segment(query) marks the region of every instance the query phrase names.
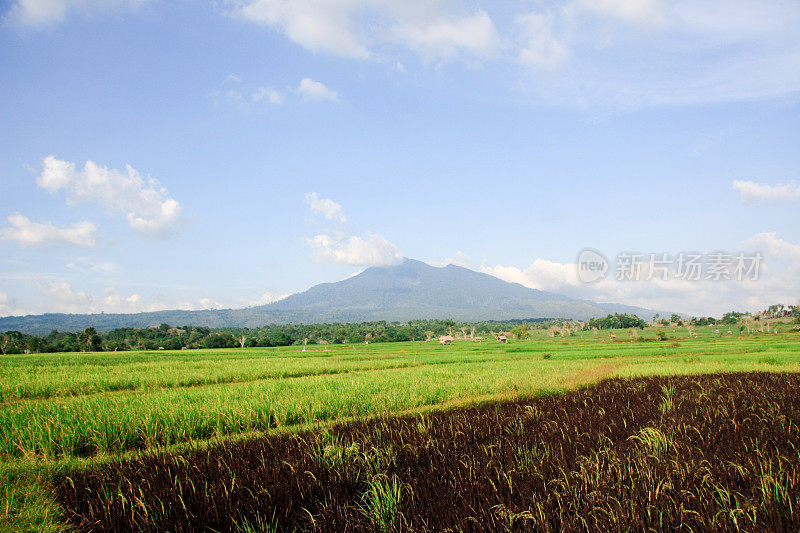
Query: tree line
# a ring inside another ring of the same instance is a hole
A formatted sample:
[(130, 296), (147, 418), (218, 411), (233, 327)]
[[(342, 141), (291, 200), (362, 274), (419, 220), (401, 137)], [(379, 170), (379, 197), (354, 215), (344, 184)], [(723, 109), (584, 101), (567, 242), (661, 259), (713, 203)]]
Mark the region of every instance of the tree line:
[(278, 346), (378, 342), (424, 341), (437, 338), (442, 335), (452, 335), (459, 339), (510, 330), (523, 324), (544, 327), (563, 321), (558, 320), (540, 319), (474, 322), (461, 322), (450, 319), (440, 320), (424, 320), (396, 323), (383, 321), (358, 323), (307, 324), (291, 324), (269, 325), (257, 328), (212, 328), (200, 326), (186, 326), (174, 327), (168, 324), (143, 328), (118, 328), (102, 333), (91, 327), (79, 332), (63, 332), (55, 330), (44, 336), (29, 335), (16, 331), (8, 331), (0, 335), (0, 353), (8, 354), (54, 352), (198, 349), (203, 348), (272, 347)]
[(593, 318), (585, 322), (583, 330), (602, 329), (613, 329), (636, 328), (643, 329), (649, 324), (636, 315), (622, 314), (616, 313), (613, 315), (610, 314), (603, 318)]

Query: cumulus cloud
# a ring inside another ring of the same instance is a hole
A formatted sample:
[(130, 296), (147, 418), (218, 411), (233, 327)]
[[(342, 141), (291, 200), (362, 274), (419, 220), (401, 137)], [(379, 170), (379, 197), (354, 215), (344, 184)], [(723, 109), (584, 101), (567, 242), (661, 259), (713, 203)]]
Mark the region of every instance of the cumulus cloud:
[(333, 2), (325, 0), (297, 0), (290, 2), (279, 0), (239, 0), (234, 11), (239, 17), (269, 26), (281, 32), (294, 42), (313, 52), (321, 52), (359, 59), (366, 59), (382, 55), (376, 48), (388, 45), (400, 46), (419, 54), (426, 59), (450, 59), (459, 56), (484, 56), (498, 44), (495, 29), (488, 14), (481, 9), (472, 13), (456, 12), (444, 9), (445, 2), (425, 0), (409, 0), (402, 2), (387, 0), (352, 0), (345, 2)]
[(93, 299), (91, 295), (86, 292), (73, 290), (69, 282), (64, 281), (42, 282), (36, 282), (36, 288), (41, 295), (53, 301), (55, 310), (62, 312), (87, 312), (87, 309), (91, 309)]
[(20, 316), (29, 314), (17, 305), (16, 299), (8, 296), (4, 291), (0, 290), (0, 316)]
[(222, 304), (207, 297), (199, 298), (199, 303), (203, 309), (217, 309), (222, 307)]
[(495, 28), (489, 15), (482, 9), (471, 15), (461, 16), (445, 15), (429, 20), (424, 19), (401, 23), (393, 29), (393, 34), (398, 42), (402, 43), (428, 61), (447, 60), (463, 55), (479, 57), (489, 54), (498, 44)]
[(101, 296), (96, 296), (88, 292), (73, 289), (70, 283), (66, 281), (55, 281), (47, 282), (37, 281), (35, 285), (39, 293), (50, 301), (48, 307), (51, 311), (73, 313), (95, 313), (99, 312), (128, 313), (140, 311), (142, 303), (139, 294), (134, 294), (123, 296), (114, 286), (105, 288)]
[(734, 189), (740, 193), (742, 201), (780, 201), (791, 202), (800, 201), (800, 184), (793, 182), (787, 184), (769, 185), (750, 181), (734, 180), (732, 185)]
[(0, 240), (16, 242), (22, 246), (39, 246), (53, 244), (62, 244), (83, 247), (93, 247), (96, 243), (95, 233), (96, 229), (95, 225), (86, 221), (73, 223), (68, 227), (58, 227), (49, 223), (37, 223), (20, 214), (16, 214), (8, 216), (11, 227), (0, 229)]
[(500, 265), (494, 266), (482, 265), (478, 270), (509, 282), (518, 283), (530, 288), (548, 291), (558, 291), (568, 287), (573, 287), (581, 285), (577, 273), (577, 264), (560, 263), (540, 258), (537, 258), (533, 263), (522, 269), (512, 266), (504, 266)]
[(6, 14), (6, 20), (21, 26), (42, 26), (51, 25), (62, 22), (66, 19), (68, 13), (74, 11), (81, 11), (85, 13), (96, 11), (109, 10), (124, 7), (131, 7), (142, 3), (147, 0), (15, 0)]
[(367, 232), (366, 237), (349, 236), (340, 240), (326, 234), (319, 234), (311, 238), (305, 239), (307, 244), (312, 247), (313, 253), (312, 257), (316, 262), (327, 263), (335, 263), (351, 265), (378, 266), (398, 264), (403, 261), (403, 256), (394, 244), (390, 242), (383, 236)]
[(255, 22), (272, 26), (282, 32), (291, 40), (314, 52), (327, 52), (339, 55), (366, 59), (370, 54), (362, 40), (356, 33), (355, 25), (352, 19), (352, 11), (367, 4), (367, 2), (330, 2), (322, 0), (301, 0), (289, 2), (278, 0), (251, 0), (238, 3), (236, 11), (241, 17)]
[(767, 254), (780, 259), (787, 259), (800, 261), (800, 244), (794, 244), (777, 237), (777, 232), (765, 232), (757, 234), (742, 243), (746, 247), (764, 252)]
[(162, 237), (172, 234), (177, 228), (181, 220), (180, 216), (182, 208), (155, 179), (143, 177), (129, 165), (122, 171), (101, 166), (89, 160), (80, 171), (74, 163), (61, 160), (52, 155), (45, 158), (43, 170), (36, 183), (49, 192), (54, 193), (62, 189), (67, 192), (67, 199), (70, 204), (92, 202), (100, 204), (110, 213), (121, 213), (125, 215), (131, 228), (144, 235)]
[(525, 65), (540, 68), (553, 68), (564, 62), (569, 57), (569, 50), (564, 41), (555, 37), (553, 30), (553, 15), (534, 12), (518, 16), (516, 22), (523, 32), (524, 41), (518, 57), (519, 62)]
[[(33, 280), (35, 288), (41, 299), (35, 306), (39, 312), (88, 313), (133, 313), (172, 309), (193, 310), (222, 308), (223, 304), (211, 298), (206, 297), (186, 299), (182, 301), (177, 301), (161, 296), (147, 302), (137, 293), (126, 295), (113, 286), (103, 288), (101, 293), (92, 292), (76, 289), (66, 280)], [(0, 301), (0, 313), (4, 309)]]
[(472, 259), (466, 254), (460, 250), (457, 250), (453, 256), (454, 257), (448, 257), (441, 261), (431, 261), (430, 263), (432, 266), (443, 267), (451, 264), (467, 268), (471, 268), (470, 264)]
[(220, 89), (210, 92), (209, 96), (213, 101), (216, 106), (224, 103), (233, 105), (243, 110), (250, 110), (266, 104), (273, 106), (282, 104), (284, 100), (283, 94), (273, 87), (269, 86), (252, 84), (247, 82), (237, 75), (229, 74), (222, 83)]
[(0, 316), (48, 313), (75, 313), (80, 314), (103, 313), (135, 313), (165, 310), (201, 310), (248, 307), (267, 304), (284, 298), (289, 295), (267, 290), (255, 299), (227, 294), (221, 297), (217, 295), (189, 294), (170, 296), (159, 293), (144, 296), (135, 291), (129, 291), (113, 286), (97, 286), (77, 288), (68, 279), (48, 278), (28, 274), (20, 276), (2, 278), (15, 283), (30, 283), (32, 290), (27, 294), (22, 304), (8, 294), (4, 290), (0, 290)]
[(336, 101), (338, 98), (338, 94), (321, 83), (308, 78), (301, 79), (301, 81), (297, 90), (302, 97), (307, 101), (321, 101), (325, 100)]
[(240, 299), (240, 305), (244, 307), (249, 307), (266, 305), (286, 298), (289, 295), (287, 294), (280, 295), (272, 291), (268, 290), (261, 295), (258, 299), (252, 300), (246, 298)]
[(644, 0), (570, 0), (566, 2), (535, 3), (536, 9), (487, 2), (469, 4), (431, 0), (351, 0), (340, 2), (325, 0), (232, 0), (236, 16), (269, 26), (310, 51), (397, 64), (408, 51), (428, 62), (491, 60), (525, 67), (515, 88), (553, 105), (637, 108), (653, 106), (748, 100), (792, 95), (800, 91), (800, 12), (790, 1), (766, 0), (759, 2)]
[(282, 103), (282, 96), (277, 90), (270, 88), (264, 87), (262, 86), (252, 93), (251, 98), (254, 102), (266, 101), (273, 105), (277, 105)]
[[(527, 287), (561, 294), (574, 298), (603, 303), (620, 303), (671, 312), (687, 313), (697, 316), (719, 316), (731, 310), (756, 311), (774, 303), (795, 304), (800, 296), (800, 244), (795, 244), (778, 238), (775, 232), (759, 233), (741, 244), (745, 249), (763, 254), (757, 279), (712, 280), (704, 274), (699, 281), (675, 278), (673, 272), (665, 279), (645, 261), (638, 281), (617, 280), (613, 262), (607, 277), (597, 282), (588, 285), (580, 281), (577, 264), (555, 262), (539, 258), (526, 267), (482, 264), (480, 271), (510, 282), (518, 283)], [(649, 255), (644, 253), (646, 261)]]
[[(312, 259), (317, 262), (324, 263), (334, 263), (363, 266), (375, 266), (397, 264), (403, 261), (403, 257), (397, 247), (382, 236), (368, 231), (364, 237), (353, 235), (340, 229), (332, 229), (328, 231), (303, 240), (312, 250)], [(341, 205), (330, 199), (320, 198), (317, 193), (313, 192), (306, 195), (306, 202), (313, 213), (337, 224), (341, 224), (347, 221)]]
[(342, 206), (336, 202), (328, 198), (320, 198), (316, 192), (313, 192), (306, 194), (305, 199), (311, 210), (315, 214), (320, 215), (329, 220), (343, 223), (347, 220), (343, 212)]

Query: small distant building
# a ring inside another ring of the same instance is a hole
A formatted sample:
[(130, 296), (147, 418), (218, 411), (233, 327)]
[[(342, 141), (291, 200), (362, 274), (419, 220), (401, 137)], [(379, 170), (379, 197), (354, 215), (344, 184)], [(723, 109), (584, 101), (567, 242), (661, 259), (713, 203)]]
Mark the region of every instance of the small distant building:
[(616, 335), (615, 334), (611, 334), (610, 337), (611, 340), (616, 339)]
[(448, 335), (444, 335), (446, 336), (440, 336), (439, 339), (439, 343), (442, 344), (451, 344), (454, 340), (453, 336)]
[(162, 346), (160, 346), (159, 345), (158, 350), (164, 350), (166, 349)]
[(497, 337), (497, 341), (501, 343), (507, 343), (508, 341), (507, 337), (504, 335), (500, 335)]
[(483, 339), (483, 337), (473, 337), (472, 340), (472, 342), (476, 342), (481, 343)]

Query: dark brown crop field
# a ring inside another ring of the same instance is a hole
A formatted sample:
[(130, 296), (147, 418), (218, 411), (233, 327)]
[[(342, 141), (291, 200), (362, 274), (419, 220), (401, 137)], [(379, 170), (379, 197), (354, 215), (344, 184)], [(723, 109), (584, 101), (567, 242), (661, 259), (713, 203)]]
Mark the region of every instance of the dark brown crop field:
[(82, 530), (260, 531), (285, 530), (355, 531), (532, 530), (538, 531), (657, 530), (800, 531), (800, 374), (737, 373), (696, 376), (605, 380), (589, 388), (522, 401), (488, 404), (427, 414), (350, 423), (327, 430), (256, 439), (174, 454), (164, 454), (58, 474), (55, 489), (72, 522)]

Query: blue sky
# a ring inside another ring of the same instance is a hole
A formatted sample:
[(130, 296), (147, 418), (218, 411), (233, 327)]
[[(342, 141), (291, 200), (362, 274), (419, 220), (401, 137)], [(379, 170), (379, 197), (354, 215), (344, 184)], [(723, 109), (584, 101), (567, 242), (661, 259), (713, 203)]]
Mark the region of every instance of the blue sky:
[[(696, 314), (720, 314), (729, 309), (756, 310), (774, 302), (796, 304), (800, 298), (800, 72), (800, 8), (796, 2), (600, 0), (490, 2), (351, 0), (235, 0), (217, 2), (144, 0), (17, 0), (0, 5), (0, 315), (52, 312), (125, 312), (171, 308), (238, 307), (260, 303), (405, 256), (440, 265), (453, 262), (532, 287), (600, 301), (613, 301)], [(758, 280), (614, 280), (584, 285), (576, 275), (577, 253), (589, 246), (613, 261), (621, 253), (761, 253), (764, 259)]]

